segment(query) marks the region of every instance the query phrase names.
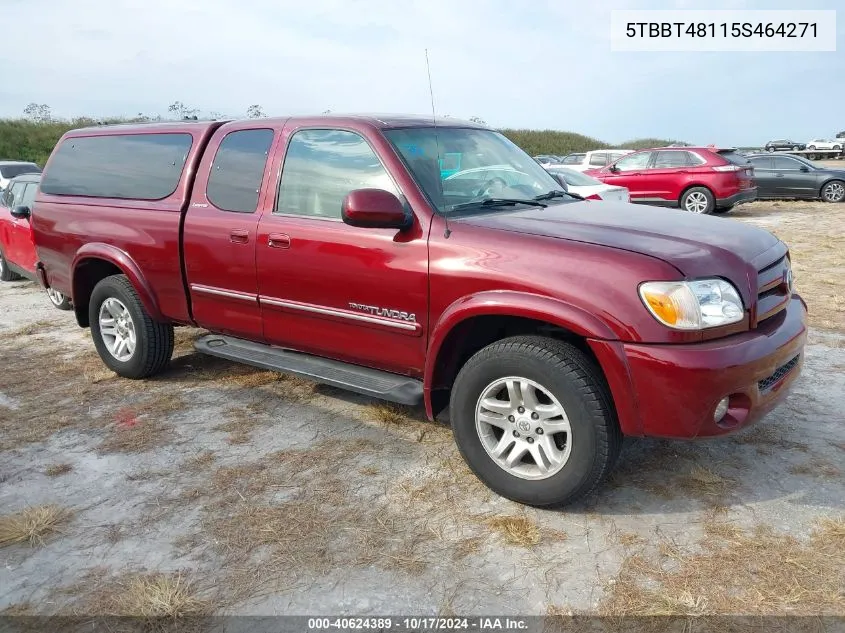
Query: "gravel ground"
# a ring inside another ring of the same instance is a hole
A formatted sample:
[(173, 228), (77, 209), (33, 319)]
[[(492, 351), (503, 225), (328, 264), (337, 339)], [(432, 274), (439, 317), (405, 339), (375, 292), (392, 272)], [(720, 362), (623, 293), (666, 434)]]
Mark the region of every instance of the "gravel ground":
[[(701, 442), (627, 441), (616, 472), (600, 493), (578, 506), (559, 511), (527, 509), (497, 497), (480, 485), (461, 462), (447, 426), (425, 422), (421, 411), (393, 408), (306, 382), (194, 354), (190, 343), (199, 331), (180, 331), (173, 366), (162, 376), (142, 382), (119, 380), (99, 363), (87, 331), (77, 328), (71, 313), (54, 310), (34, 283), (17, 282), (0, 287), (0, 612), (25, 614), (145, 612), (163, 582), (180, 613), (289, 614), (563, 614), (845, 613), (842, 594), (845, 415), (845, 338), (836, 326), (842, 314), (824, 314), (813, 326), (803, 375), (784, 404), (754, 428), (732, 437)], [(829, 240), (813, 204), (756, 203), (736, 215), (777, 232), (782, 222), (800, 223), (802, 232)], [(2, 543), (20, 511), (41, 525), (25, 543)], [(811, 265), (798, 277), (812, 295), (820, 292)]]

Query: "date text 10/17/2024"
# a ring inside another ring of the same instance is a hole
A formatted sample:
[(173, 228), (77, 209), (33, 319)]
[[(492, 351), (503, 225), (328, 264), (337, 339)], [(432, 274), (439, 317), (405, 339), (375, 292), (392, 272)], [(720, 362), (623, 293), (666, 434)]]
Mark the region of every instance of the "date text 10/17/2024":
[(352, 631), (359, 630), (382, 631), (446, 631), (450, 630), (465, 631), (520, 631), (529, 629), (527, 618), (513, 617), (448, 617), (400, 617), (396, 618), (384, 617), (323, 617), (321, 618), (309, 618), (307, 626), (309, 633), (320, 631)]

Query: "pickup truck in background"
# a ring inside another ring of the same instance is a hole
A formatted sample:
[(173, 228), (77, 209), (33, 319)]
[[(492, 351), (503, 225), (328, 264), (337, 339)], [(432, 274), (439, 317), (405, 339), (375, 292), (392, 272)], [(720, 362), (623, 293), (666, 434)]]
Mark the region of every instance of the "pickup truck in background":
[[(513, 500), (538, 506), (566, 504), (592, 492), (613, 468), (624, 435), (693, 438), (723, 435), (747, 426), (773, 407), (800, 373), (806, 334), (806, 306), (794, 292), (788, 247), (767, 231), (721, 219), (611, 202), (581, 200), (502, 134), (475, 124), (407, 117), (326, 116), (222, 122), (159, 123), (72, 130), (60, 140), (47, 164), (33, 210), (19, 209), (34, 225), (40, 283), (70, 296), (79, 326), (88, 327), (103, 363), (123, 377), (141, 379), (166, 369), (174, 346), (174, 326), (193, 325), (212, 331), (195, 344), (204, 353), (308, 378), (405, 405), (423, 404), (430, 419), (447, 409), (458, 447), (473, 471), (494, 491)], [(494, 174), (504, 166), (521, 176), (506, 182)], [(458, 171), (443, 168), (446, 154)]]

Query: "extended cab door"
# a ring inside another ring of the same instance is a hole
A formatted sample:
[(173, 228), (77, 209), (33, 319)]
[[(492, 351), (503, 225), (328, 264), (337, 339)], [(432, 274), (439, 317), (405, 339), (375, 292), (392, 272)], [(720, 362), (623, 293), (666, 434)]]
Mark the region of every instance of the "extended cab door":
[(268, 163), (276, 132), (271, 126), (255, 121), (223, 125), (212, 137), (200, 164), (184, 224), (184, 264), (194, 320), (202, 327), (218, 332), (255, 340), (263, 337), (256, 270), (257, 228), (263, 183), (268, 180)]
[(272, 210), (263, 214), (258, 229), (257, 259), (260, 300), (264, 322), (264, 332), (267, 342), (301, 351), (407, 375), (421, 375), (424, 365), (428, 304), (428, 269), (427, 232), (416, 217), (412, 228), (405, 230), (353, 227), (341, 221), (341, 203), (348, 192), (362, 188), (377, 188), (391, 191), (408, 203), (397, 183), (385, 167), (386, 141), (379, 150), (359, 132), (346, 129), (319, 129), (286, 127), (279, 150), (281, 176)]

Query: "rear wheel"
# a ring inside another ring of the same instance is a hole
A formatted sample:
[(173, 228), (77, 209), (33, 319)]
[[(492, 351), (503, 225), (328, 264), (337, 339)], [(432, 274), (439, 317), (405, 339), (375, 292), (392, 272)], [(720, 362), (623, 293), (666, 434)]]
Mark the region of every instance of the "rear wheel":
[(715, 207), (715, 199), (712, 193), (706, 187), (692, 187), (683, 194), (680, 201), (680, 208), (691, 213), (704, 214), (708, 214), (712, 213)]
[(72, 307), (67, 297), (62, 293), (52, 288), (47, 288), (46, 293), (52, 304), (57, 308), (61, 310), (70, 310)]
[(118, 375), (132, 379), (144, 378), (159, 372), (168, 364), (174, 348), (174, 333), (172, 325), (154, 321), (147, 312), (131, 284), (125, 275), (114, 275), (101, 280), (93, 290), (89, 306), (89, 321), (95, 346), (103, 362)]
[(558, 340), (535, 336), (521, 336), (501, 340), (479, 351), (461, 368), (452, 390), (450, 415), (458, 448), (471, 469), (493, 491), (511, 500), (537, 506), (569, 504), (591, 493), (609, 474), (619, 454), (622, 437), (605, 381), (591, 359), (575, 347)]
[(838, 203), (845, 201), (845, 182), (837, 180), (828, 182), (824, 185), (821, 191), (821, 198), (827, 202)]
[(771, 153), (775, 151), (775, 148), (771, 146), (767, 148), (767, 151)]
[(799, 146), (795, 146), (792, 148), (794, 152), (800, 151), (800, 147)]

